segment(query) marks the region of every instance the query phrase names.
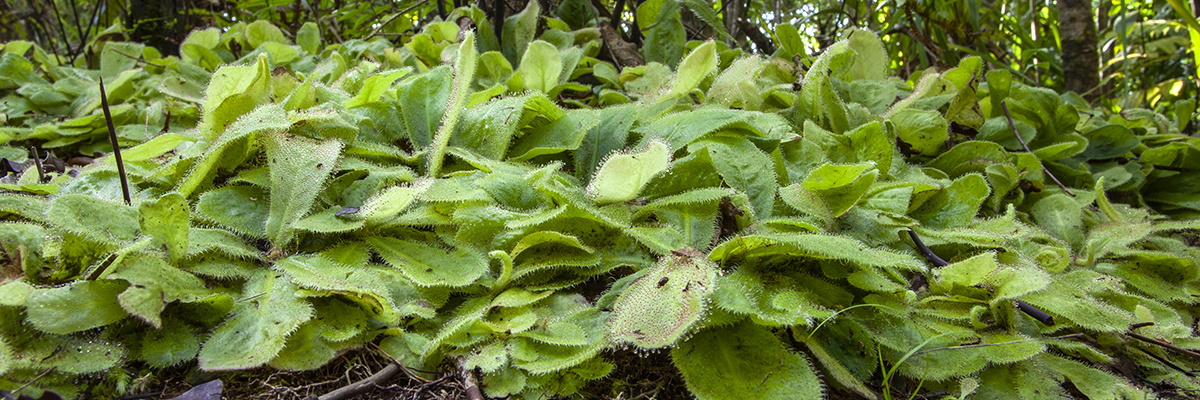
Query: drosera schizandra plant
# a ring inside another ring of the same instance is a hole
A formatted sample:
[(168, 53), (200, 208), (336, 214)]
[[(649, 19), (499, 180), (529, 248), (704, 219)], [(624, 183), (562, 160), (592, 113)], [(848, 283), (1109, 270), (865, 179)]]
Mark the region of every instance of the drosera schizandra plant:
[[(431, 371), (450, 359), (490, 397), (619, 396), (592, 382), (612, 378), (612, 351), (664, 352), (697, 398), (814, 398), (845, 391), (866, 397), (913, 395), (915, 388), (992, 398), (1142, 398), (1166, 387), (1195, 392), (1195, 295), (1200, 289), (1193, 157), (1200, 144), (1180, 130), (1182, 120), (1140, 109), (1094, 118), (1074, 96), (1031, 87), (971, 56), (949, 69), (925, 71), (911, 83), (888, 75), (883, 43), (872, 32), (854, 29), (802, 70), (789, 60), (755, 57), (715, 41), (693, 43), (669, 62), (618, 68), (598, 56), (602, 43), (589, 29), (566, 29), (532, 2), (522, 13), (495, 25), (505, 37), (501, 46), (489, 28), (460, 35), (457, 23), (434, 22), (396, 46), (382, 38), (321, 46), (317, 24), (304, 24), (294, 39), (263, 20), (229, 31), (197, 30), (184, 43), (180, 57), (161, 57), (137, 43), (108, 42), (100, 51), (102, 69), (87, 72), (21, 54), (37, 48), (8, 44), (0, 58), (0, 94), (21, 110), (0, 121), (0, 154), (9, 161), (0, 189), (0, 358), (0, 390), (54, 391), (67, 397), (117, 397), (129, 364), (161, 368), (193, 364), (210, 371), (317, 368), (356, 348), (382, 352), (407, 368)], [(79, 168), (76, 175), (50, 163), (40, 173), (26, 146), (50, 148), (60, 155), (121, 147), (124, 173), (106, 161)], [(1112, 361), (1129, 366), (1151, 385), (1108, 373)], [(482, 10), (464, 6), (447, 18), (485, 22)], [(56, 92), (79, 95), (79, 102), (54, 101)], [(667, 5), (660, 12), (673, 22), (680, 7)]]

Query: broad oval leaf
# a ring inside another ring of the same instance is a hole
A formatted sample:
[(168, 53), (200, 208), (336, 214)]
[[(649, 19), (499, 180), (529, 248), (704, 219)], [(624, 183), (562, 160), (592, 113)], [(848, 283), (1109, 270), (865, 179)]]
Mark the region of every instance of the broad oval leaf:
[(749, 322), (743, 322), (735, 325), (701, 331), (671, 351), (672, 360), (679, 369), (693, 395), (702, 400), (739, 400), (755, 398), (774, 399), (824, 399), (824, 386), (809, 361), (804, 356), (788, 351), (780, 340), (769, 330)]
[(117, 301), (117, 296), (128, 287), (129, 283), (122, 280), (97, 280), (95, 281), (79, 281), (62, 287), (33, 290), (28, 296), (26, 303), (26, 320), (35, 328), (44, 332), (56, 334), (68, 334), (111, 324), (125, 318), (128, 314)]
[(244, 285), (241, 300), (237, 302), (229, 318), (216, 328), (203, 346), (198, 356), (200, 368), (208, 371), (249, 369), (266, 364), (282, 350), (289, 335), (313, 316), (313, 307), (305, 300), (296, 296), (296, 287), (282, 273), (257, 275)]
[(717, 266), (705, 258), (676, 254), (670, 254), (662, 258), (659, 263), (646, 269), (623, 290), (613, 306), (613, 312), (608, 324), (608, 330), (613, 341), (617, 343), (628, 343), (643, 349), (654, 349), (673, 345), (689, 332), (707, 310), (708, 297), (715, 287)]
[(603, 204), (632, 200), (653, 177), (666, 170), (669, 166), (671, 154), (670, 150), (665, 142), (658, 140), (651, 140), (643, 149), (629, 153), (615, 153), (609, 156), (601, 165), (592, 181), (587, 188), (587, 193), (596, 203)]
[(459, 287), (469, 285), (484, 275), (488, 270), (488, 261), (483, 255), (461, 248), (445, 249), (421, 243), (394, 238), (377, 236), (365, 239), (387, 263), (399, 269), (416, 284), (422, 286), (440, 286)]
[(697, 88), (703, 79), (716, 72), (718, 60), (715, 43), (710, 40), (697, 47), (688, 54), (679, 65), (677, 73), (668, 96), (685, 96), (693, 89)]

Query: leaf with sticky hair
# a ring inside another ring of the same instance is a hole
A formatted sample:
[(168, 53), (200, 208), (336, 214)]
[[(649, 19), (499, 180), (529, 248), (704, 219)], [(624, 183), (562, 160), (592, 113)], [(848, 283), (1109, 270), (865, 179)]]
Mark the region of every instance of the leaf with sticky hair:
[[(658, 263), (646, 270), (623, 289), (613, 306), (613, 313), (608, 325), (611, 338), (616, 343), (628, 343), (643, 349), (655, 349), (675, 344), (691, 331), (707, 310), (710, 295), (715, 287), (716, 267), (712, 262), (702, 257), (685, 254), (667, 254)], [(674, 304), (674, 307), (662, 307), (662, 304)]]
[(268, 134), (263, 138), (271, 171), (270, 206), (265, 225), (266, 236), (272, 243), (273, 250), (283, 250), (294, 238), (295, 223), (308, 213), (320, 191), (312, 189), (322, 187), (339, 158), (343, 144), (340, 140), (334, 139), (318, 142), (303, 137), (291, 136), (281, 132)]
[(601, 163), (586, 190), (589, 196), (598, 204), (604, 204), (632, 200), (652, 178), (666, 170), (670, 162), (670, 152), (665, 142), (652, 140), (642, 149), (627, 153), (612, 153)]
[(416, 284), (422, 286), (436, 286), (459, 287), (470, 285), (489, 271), (487, 260), (480, 254), (464, 248), (454, 248), (446, 249), (424, 243), (388, 237), (373, 236), (366, 239), (373, 249), (389, 264), (401, 271)]
[(227, 319), (217, 327), (205, 342), (198, 355), (200, 368), (211, 371), (248, 369), (266, 364), (284, 348), (288, 336), (313, 316), (313, 307), (305, 300), (295, 296), (296, 286), (282, 273), (260, 275), (248, 280), (243, 289), (242, 296)]
[(451, 92), (445, 113), (440, 126), (432, 141), (430, 149), (426, 156), (428, 161), (426, 175), (432, 177), (438, 177), (448, 143), (462, 112), (463, 106), (470, 95), (470, 84), (475, 73), (478, 55), (475, 46), (474, 33), (469, 31), (461, 44), (453, 71), (453, 82)]
[(138, 206), (139, 220), (139, 226), (143, 232), (152, 236), (160, 244), (165, 247), (170, 258), (176, 262), (186, 255), (189, 247), (188, 238), (190, 220), (189, 207), (185, 199), (177, 193), (171, 193), (151, 201), (144, 201)]
[(95, 242), (114, 247), (123, 242), (127, 242), (138, 238), (138, 216), (136, 208), (80, 194), (64, 194), (52, 200), (46, 212), (46, 219), (52, 227), (79, 235)]
[(824, 397), (825, 388), (809, 360), (802, 355), (788, 351), (780, 340), (767, 328), (745, 321), (736, 325), (702, 330), (671, 351), (672, 360), (683, 376), (689, 389), (697, 398), (705, 400), (730, 400), (750, 398), (774, 398), (819, 399)]

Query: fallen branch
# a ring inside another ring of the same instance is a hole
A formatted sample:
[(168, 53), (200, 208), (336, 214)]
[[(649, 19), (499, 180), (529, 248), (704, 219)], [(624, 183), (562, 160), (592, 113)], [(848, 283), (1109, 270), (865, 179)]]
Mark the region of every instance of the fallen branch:
[(1185, 370), (1177, 365), (1148, 351), (1138, 348), (1138, 350), (1165, 365), (1189, 377), (1197, 377), (1192, 371)]
[(319, 400), (339, 400), (348, 399), (374, 389), (389, 379), (397, 373), (401, 371), (401, 366), (395, 363), (390, 363), (383, 369), (368, 377), (328, 393), (317, 398)]
[(458, 357), (456, 360), (456, 365), (462, 377), (464, 389), (469, 400), (484, 400), (485, 398), (482, 393), (475, 377), (470, 368), (466, 367), (465, 357)]
[(35, 383), (50, 373), (56, 370), (57, 366), (48, 369), (40, 373), (31, 380), (21, 385), (9, 393), (15, 394), (18, 393), (27, 387)]
[(1179, 347), (1171, 343), (1157, 339), (1150, 338), (1133, 332), (1127, 332), (1126, 334), (1131, 337), (1145, 342), (1159, 346), (1187, 355), (1200, 359), (1200, 353)]

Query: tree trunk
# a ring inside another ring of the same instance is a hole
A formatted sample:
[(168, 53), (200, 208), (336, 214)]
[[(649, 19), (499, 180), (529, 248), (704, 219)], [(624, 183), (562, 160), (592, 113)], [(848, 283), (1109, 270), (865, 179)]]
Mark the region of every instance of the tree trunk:
[(1097, 46), (1096, 29), (1090, 0), (1057, 0), (1057, 9), (1061, 35), (1064, 84), (1064, 89), (1082, 94), (1089, 100), (1094, 100), (1100, 91), (1084, 94), (1097, 87), (1099, 83), (1099, 56)]

